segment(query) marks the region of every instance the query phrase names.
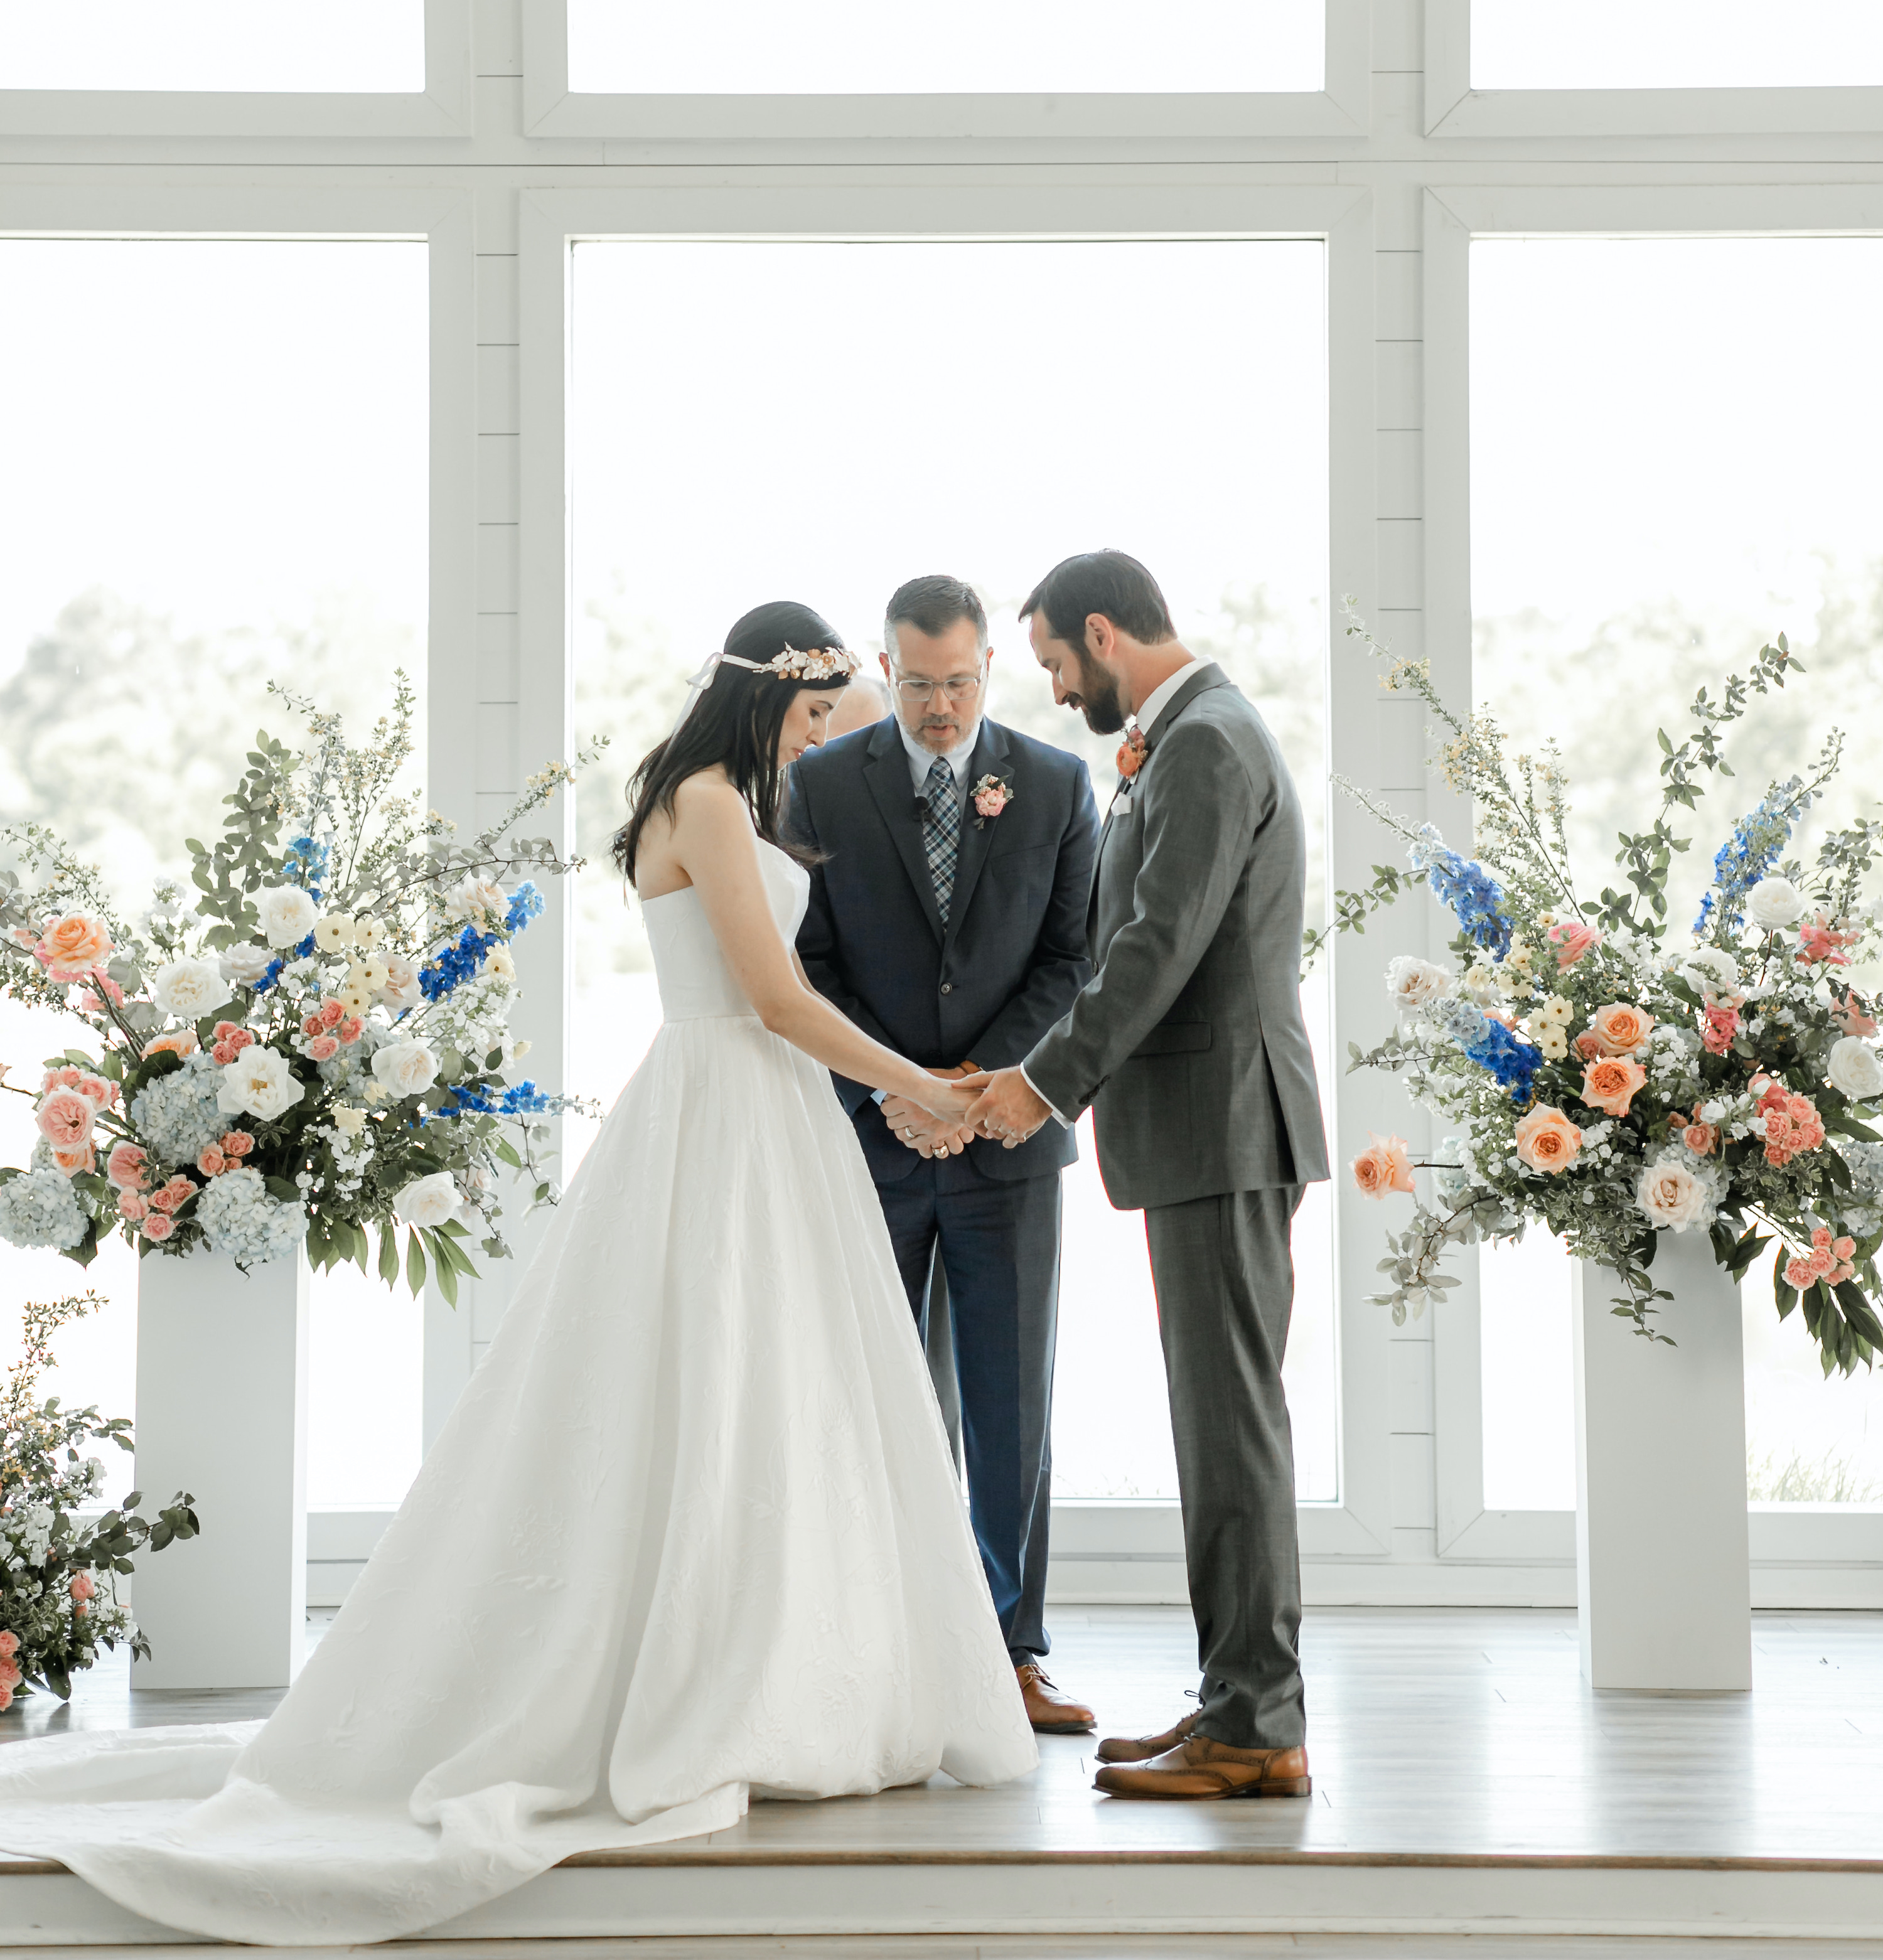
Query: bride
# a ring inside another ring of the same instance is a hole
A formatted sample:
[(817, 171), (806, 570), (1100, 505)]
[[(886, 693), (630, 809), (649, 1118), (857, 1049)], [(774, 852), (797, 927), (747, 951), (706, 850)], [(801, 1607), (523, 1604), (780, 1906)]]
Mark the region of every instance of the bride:
[(809, 878), (779, 828), (783, 773), (821, 734), (856, 662), (814, 611), (778, 602), (740, 620), (677, 730), (637, 770), (616, 852), (644, 902), (665, 1023), (574, 1178), (488, 1353), (338, 1617), (269, 1721), (43, 1737), (0, 1748), (0, 1849), (59, 1859), (118, 1903), (186, 1932), (259, 1943), (309, 1945), (382, 1939), (434, 1927), (578, 1852), (657, 1842), (732, 1826), (752, 1796), (798, 1799), (870, 1793), (944, 1772), (968, 1783), (1000, 1783), (1034, 1768), (1038, 1755), (984, 1580), (874, 1189), (825, 1071), (832, 1068), (959, 1120), (972, 1097), (870, 1040), (807, 986), (792, 950)]

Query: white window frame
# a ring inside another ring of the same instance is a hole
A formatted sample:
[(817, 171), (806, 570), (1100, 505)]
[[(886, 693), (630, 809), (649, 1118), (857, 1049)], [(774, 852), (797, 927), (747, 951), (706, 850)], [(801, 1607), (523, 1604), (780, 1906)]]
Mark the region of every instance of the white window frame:
[(1424, 132), (1439, 138), (1609, 138), (1862, 133), (1883, 131), (1883, 87), (1720, 88), (1560, 90), (1482, 90), (1471, 86), (1471, 0), (1426, 0)]
[(1371, 0), (1326, 0), (1324, 83), (1322, 91), (1153, 94), (1077, 94), (714, 95), (571, 93), (568, 82), (567, 0), (524, 0), (524, 131), (532, 137), (597, 137), (650, 141), (685, 138), (1027, 142), (1130, 138), (1221, 139), (1253, 136), (1351, 138), (1365, 133), (1369, 119)]
[[(1425, 461), (1427, 649), (1434, 680), (1452, 701), (1470, 701), (1472, 690), (1470, 552), (1469, 256), (1475, 237), (1883, 237), (1883, 185), (1583, 186), (1452, 186), (1424, 192)], [(1462, 1283), (1436, 1315), (1433, 1341), (1437, 1551), (1442, 1561), (1532, 1567), (1545, 1593), (1567, 1583), (1566, 1602), (1573, 1602), (1574, 1511), (1488, 1510), (1484, 1502), (1481, 1309), (1476, 1261), (1466, 1254), (1455, 1262)], [(1754, 1505), (1749, 1515), (1755, 1605), (1875, 1605), (1877, 1567), (1883, 1559), (1883, 1506)], [(1428, 800), (1447, 837), (1470, 835), (1470, 812), (1462, 800), (1435, 786)]]
[(0, 89), (0, 132), (8, 136), (204, 136), (466, 137), (473, 129), (471, 0), (425, 0), (425, 87), (422, 92), (278, 92)]
[[(520, 215), (521, 457), (520, 645), (525, 670), (566, 678), (526, 706), (522, 738), (526, 753), (566, 753), (572, 644), (565, 402), (573, 244), (587, 239), (1320, 238), (1326, 243), (1328, 294), (1330, 568), (1334, 592), (1374, 593), (1374, 351), (1371, 327), (1373, 237), (1371, 199), (1363, 191), (1330, 186), (1271, 187), (1243, 170), (1238, 183), (1176, 173), (1152, 183), (1140, 172), (1109, 185), (1045, 186), (1023, 177), (971, 183), (808, 183), (797, 173), (758, 172), (759, 182), (651, 189), (525, 193)], [(1392, 1545), (1385, 1317), (1363, 1299), (1370, 1274), (1356, 1270), (1355, 1233), (1341, 1239), (1338, 1319), (1341, 1467), (1338, 1500), (1297, 1507), (1304, 1560), (1338, 1562), (1385, 1559)], [(1184, 1599), (1181, 1511), (1175, 1502), (1061, 1502), (1054, 1506), (1054, 1596)], [(1369, 781), (1376, 765), (1366, 718), (1328, 715), (1331, 768)], [(1376, 1110), (1346, 1109), (1369, 1098), (1338, 1080), (1328, 1086), (1342, 1127), (1363, 1134)], [(1365, 870), (1339, 856), (1347, 829), (1336, 828), (1329, 875), (1349, 883)]]

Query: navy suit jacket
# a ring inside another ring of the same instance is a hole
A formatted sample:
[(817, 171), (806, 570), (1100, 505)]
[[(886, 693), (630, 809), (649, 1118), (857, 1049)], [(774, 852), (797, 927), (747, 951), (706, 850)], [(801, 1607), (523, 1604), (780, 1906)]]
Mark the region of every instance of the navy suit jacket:
[[(949, 918), (944, 929), (929, 875), (908, 755), (893, 716), (806, 754), (792, 770), (791, 823), (798, 838), (825, 856), (815, 870), (797, 948), (812, 985), (870, 1036), (924, 1067), (953, 1067), (969, 1059), (988, 1070), (1016, 1064), (1069, 1010), (1092, 975), (1086, 922), (1099, 826), (1087, 768), (1077, 756), (983, 718), (969, 768), (969, 785), (991, 774), (1009, 784), (1013, 798), (998, 817), (978, 820), (971, 799), (965, 803)], [(940, 1166), (944, 1181), (1026, 1178), (1059, 1169), (1077, 1157), (1073, 1133), (1050, 1122), (1029, 1142), (1009, 1152), (998, 1143), (977, 1138), (965, 1156)], [(836, 1093), (855, 1122), (871, 1174), (879, 1184), (905, 1179), (922, 1160), (891, 1134), (867, 1087), (834, 1075)]]

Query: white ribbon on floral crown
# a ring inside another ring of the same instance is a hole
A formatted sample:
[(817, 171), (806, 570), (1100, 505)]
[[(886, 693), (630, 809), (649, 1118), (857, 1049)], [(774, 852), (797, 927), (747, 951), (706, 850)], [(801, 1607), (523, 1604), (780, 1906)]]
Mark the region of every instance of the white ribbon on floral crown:
[(668, 739), (677, 732), (701, 695), (712, 686), (720, 666), (728, 663), (752, 671), (783, 678), (819, 679), (840, 673), (846, 676), (858, 670), (860, 657), (844, 648), (823, 648), (797, 650), (787, 644), (770, 661), (761, 663), (716, 651), (686, 684), (688, 691)]

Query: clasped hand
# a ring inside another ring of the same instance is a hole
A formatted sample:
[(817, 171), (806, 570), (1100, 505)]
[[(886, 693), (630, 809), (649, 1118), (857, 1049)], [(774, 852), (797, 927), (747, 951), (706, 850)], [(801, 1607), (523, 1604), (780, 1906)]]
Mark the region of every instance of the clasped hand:
[(935, 1092), (937, 1109), (895, 1095), (886, 1096), (881, 1107), (892, 1132), (924, 1159), (959, 1154), (975, 1136), (999, 1141), (1005, 1149), (1014, 1149), (1034, 1135), (1051, 1115), (1051, 1108), (1034, 1091), (1017, 1067), (981, 1074), (968, 1063), (958, 1070), (932, 1070), (927, 1072), (948, 1086)]
[(886, 1122), (897, 1139), (926, 1160), (937, 1157), (946, 1157), (962, 1153), (976, 1133), (973, 1126), (963, 1120), (976, 1095), (955, 1085), (973, 1069), (971, 1063), (952, 1069), (931, 1069), (927, 1071), (940, 1086), (923, 1103), (894, 1094), (886, 1095), (880, 1106)]

